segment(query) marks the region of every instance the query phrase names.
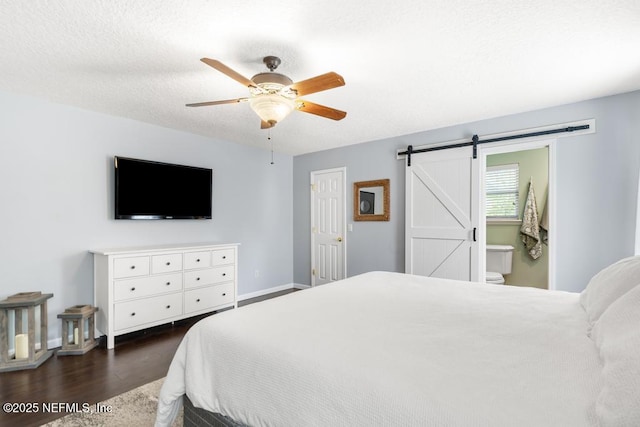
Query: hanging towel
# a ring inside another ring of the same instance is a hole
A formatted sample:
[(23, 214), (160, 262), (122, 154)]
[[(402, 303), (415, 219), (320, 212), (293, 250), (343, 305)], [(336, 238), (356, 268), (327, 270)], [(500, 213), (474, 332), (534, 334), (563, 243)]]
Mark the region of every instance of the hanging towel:
[(531, 178), (527, 197), (524, 208), (523, 214), (522, 225), (520, 231), (522, 240), (530, 257), (535, 260), (539, 258), (542, 254), (542, 246), (540, 236), (540, 228), (538, 218), (537, 207), (533, 185), (532, 178)]

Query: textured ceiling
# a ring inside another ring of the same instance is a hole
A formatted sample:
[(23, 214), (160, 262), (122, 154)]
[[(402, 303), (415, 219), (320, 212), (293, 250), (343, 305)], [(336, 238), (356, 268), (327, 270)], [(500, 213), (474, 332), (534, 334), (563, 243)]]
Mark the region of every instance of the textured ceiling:
[(278, 71), (298, 81), (330, 71), (343, 75), (346, 86), (306, 96), (307, 100), (349, 112), (346, 118), (338, 122), (295, 111), (271, 131), (275, 151), (295, 155), (640, 89), (640, 0), (405, 0), (401, 1), (287, 0), (270, 1), (140, 0), (69, 0), (47, 1), (1, 0), (0, 7), (0, 90), (29, 94), (65, 104), (267, 149), (267, 131), (259, 129), (259, 120), (247, 103), (195, 108), (184, 107), (186, 103), (236, 98), (248, 95), (245, 87), (198, 60), (203, 57), (215, 58), (247, 77), (266, 70), (261, 57), (275, 55), (283, 59)]

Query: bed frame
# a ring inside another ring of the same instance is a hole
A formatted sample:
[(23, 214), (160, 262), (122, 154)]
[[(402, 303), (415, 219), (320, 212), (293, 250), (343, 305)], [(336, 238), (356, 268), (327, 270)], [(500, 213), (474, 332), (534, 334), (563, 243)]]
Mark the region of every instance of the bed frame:
[(227, 416), (217, 413), (210, 412), (200, 408), (195, 407), (185, 394), (183, 398), (184, 411), (183, 424), (184, 427), (247, 427), (243, 424), (239, 424)]

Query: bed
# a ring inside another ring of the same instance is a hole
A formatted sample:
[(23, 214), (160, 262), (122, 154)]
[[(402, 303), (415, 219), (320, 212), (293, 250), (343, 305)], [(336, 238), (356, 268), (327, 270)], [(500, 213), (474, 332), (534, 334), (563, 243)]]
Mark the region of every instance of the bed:
[(620, 261), (596, 275), (582, 294), (446, 280), (387, 272), (372, 272), (207, 317), (191, 327), (177, 350), (160, 394), (155, 426), (169, 426), (185, 400), (185, 425), (201, 425), (188, 419), (192, 414), (210, 414), (211, 425), (254, 426), (561, 426), (640, 425), (640, 285), (640, 256)]

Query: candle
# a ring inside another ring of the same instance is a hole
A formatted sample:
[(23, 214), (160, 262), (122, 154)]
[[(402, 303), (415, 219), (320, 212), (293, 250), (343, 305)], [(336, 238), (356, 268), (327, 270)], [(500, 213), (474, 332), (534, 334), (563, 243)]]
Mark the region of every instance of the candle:
[(29, 353), (28, 348), (28, 334), (17, 334), (15, 337), (15, 359), (23, 359), (28, 358)]
[(79, 344), (79, 335), (78, 328), (74, 328), (74, 344)]

